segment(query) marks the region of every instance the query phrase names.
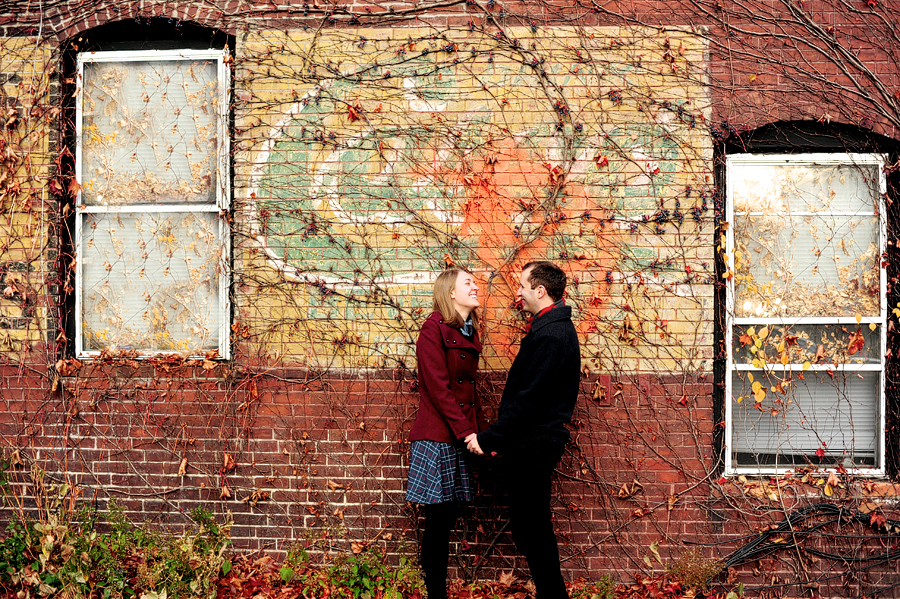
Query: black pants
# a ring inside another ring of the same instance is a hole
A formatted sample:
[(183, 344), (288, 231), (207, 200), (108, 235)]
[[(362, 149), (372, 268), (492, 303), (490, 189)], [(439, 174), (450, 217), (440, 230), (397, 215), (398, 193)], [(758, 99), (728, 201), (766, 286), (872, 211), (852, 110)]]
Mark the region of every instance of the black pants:
[(449, 553), (450, 534), (458, 517), (459, 507), (456, 502), (445, 502), (436, 504), (422, 504), (421, 508), (424, 514), (424, 527), (420, 549), (420, 562), (424, 575), (428, 599), (446, 599), (447, 593), (447, 576)]
[(551, 518), (550, 500), (551, 496), (551, 476), (563, 453), (565, 443), (540, 443), (518, 451), (511, 451), (503, 457), (501, 469), (505, 479), (509, 495), (510, 523), (514, 542), (519, 552), (525, 556), (536, 588), (537, 599), (567, 599), (568, 595), (560, 568), (559, 552)]

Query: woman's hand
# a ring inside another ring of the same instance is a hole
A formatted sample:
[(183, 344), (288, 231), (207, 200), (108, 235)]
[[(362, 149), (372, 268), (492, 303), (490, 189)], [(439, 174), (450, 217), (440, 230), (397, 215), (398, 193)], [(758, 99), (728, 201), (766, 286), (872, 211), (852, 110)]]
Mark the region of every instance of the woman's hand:
[(484, 454), (478, 442), (476, 433), (472, 433), (464, 438), (464, 443), (465, 442), (469, 451), (477, 455), (483, 456)]

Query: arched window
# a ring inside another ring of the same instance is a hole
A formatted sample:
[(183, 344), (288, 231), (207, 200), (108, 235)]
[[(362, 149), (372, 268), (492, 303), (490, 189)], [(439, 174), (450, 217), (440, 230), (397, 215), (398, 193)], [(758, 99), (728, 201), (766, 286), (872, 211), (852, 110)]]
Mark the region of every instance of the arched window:
[(758, 131), (730, 147), (724, 159), (728, 226), (723, 236), (726, 288), (724, 338), (726, 358), (725, 381), (725, 466), (727, 474), (771, 474), (812, 466), (845, 469), (878, 476), (886, 472), (886, 352), (889, 317), (887, 260), (887, 167), (891, 163), (890, 144), (872, 137), (824, 134), (811, 125), (782, 124)]

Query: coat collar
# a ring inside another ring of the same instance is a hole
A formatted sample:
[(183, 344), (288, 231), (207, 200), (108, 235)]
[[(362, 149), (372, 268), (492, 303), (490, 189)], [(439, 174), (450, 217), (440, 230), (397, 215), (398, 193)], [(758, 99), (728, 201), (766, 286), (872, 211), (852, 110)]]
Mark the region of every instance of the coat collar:
[(551, 323), (563, 320), (571, 320), (572, 308), (567, 305), (557, 305), (557, 307), (547, 312), (534, 320), (532, 324), (530, 332), (526, 336), (526, 337), (532, 334)]
[(445, 346), (451, 348), (470, 348), (480, 353), (482, 350), (482, 345), (479, 339), (477, 330), (472, 339), (466, 338), (458, 328), (449, 326), (444, 323), (439, 312), (433, 312), (429, 319), (438, 323)]

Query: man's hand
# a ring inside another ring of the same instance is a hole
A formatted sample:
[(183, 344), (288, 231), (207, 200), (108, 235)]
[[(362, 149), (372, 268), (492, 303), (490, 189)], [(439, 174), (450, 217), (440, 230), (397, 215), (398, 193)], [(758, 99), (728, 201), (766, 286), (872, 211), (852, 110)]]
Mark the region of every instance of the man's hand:
[(476, 433), (473, 433), (465, 437), (464, 441), (466, 444), (469, 451), (477, 455), (485, 455), (480, 446), (478, 442)]

